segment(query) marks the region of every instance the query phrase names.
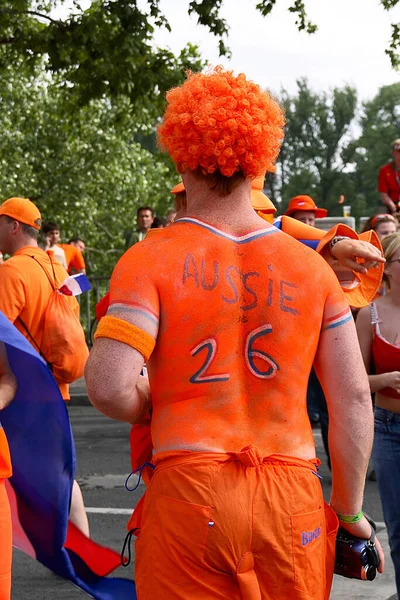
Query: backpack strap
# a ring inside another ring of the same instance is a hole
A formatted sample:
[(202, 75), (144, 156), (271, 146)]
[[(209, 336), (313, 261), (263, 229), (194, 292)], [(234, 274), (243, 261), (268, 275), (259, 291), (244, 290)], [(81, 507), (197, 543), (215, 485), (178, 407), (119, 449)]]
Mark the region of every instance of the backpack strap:
[(52, 269), (54, 281), (53, 282), (48, 272), (42, 264), (35, 256), (31, 255), (30, 257), (39, 265), (46, 275), (49, 282), (51, 286), (54, 291), (58, 290), (58, 284), (54, 268), (54, 266), (52, 258), (48, 255)]
[(49, 363), (40, 347), (30, 332), (26, 325), (20, 317), (17, 318), (17, 319), (24, 329), (33, 343), (37, 350), (40, 355), (45, 361), (50, 370), (52, 371), (52, 367), (51, 363)]

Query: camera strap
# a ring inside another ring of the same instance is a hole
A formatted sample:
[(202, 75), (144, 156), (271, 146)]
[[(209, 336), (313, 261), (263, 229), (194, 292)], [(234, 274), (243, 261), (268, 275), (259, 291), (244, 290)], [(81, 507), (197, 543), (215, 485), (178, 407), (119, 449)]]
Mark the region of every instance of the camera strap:
[(373, 566), (376, 568), (380, 565), (380, 561), (379, 555), (377, 551), (375, 542), (376, 536), (376, 529), (377, 529), (375, 521), (368, 515), (365, 513), (363, 514), (371, 526), (371, 536), (367, 543), (367, 550)]

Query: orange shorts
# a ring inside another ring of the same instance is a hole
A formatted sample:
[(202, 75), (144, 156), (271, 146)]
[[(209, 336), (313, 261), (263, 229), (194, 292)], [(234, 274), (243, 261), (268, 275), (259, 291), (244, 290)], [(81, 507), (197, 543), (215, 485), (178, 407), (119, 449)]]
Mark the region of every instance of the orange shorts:
[(12, 551), (12, 530), (10, 508), (4, 479), (0, 479), (0, 600), (9, 600), (11, 592), (11, 573)]
[(139, 526), (136, 548), (135, 578), (139, 600), (227, 600), (311, 600), (325, 600), (329, 598), (334, 566), (336, 534), (338, 523), (335, 513), (323, 501), (321, 485), (315, 473), (315, 464), (309, 461), (278, 455), (262, 457), (256, 447), (250, 446), (237, 453), (202, 453), (183, 451), (159, 453), (152, 460), (156, 466), (141, 508), (132, 520), (132, 526)]

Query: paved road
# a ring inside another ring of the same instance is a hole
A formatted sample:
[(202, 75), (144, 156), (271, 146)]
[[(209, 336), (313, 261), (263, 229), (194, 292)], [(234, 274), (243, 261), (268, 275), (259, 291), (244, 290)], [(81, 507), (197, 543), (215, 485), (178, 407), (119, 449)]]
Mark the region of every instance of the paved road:
[[(143, 492), (143, 487), (139, 486), (138, 490), (130, 493), (125, 490), (124, 485), (125, 478), (130, 469), (129, 456), (129, 426), (105, 418), (89, 406), (80, 406), (72, 405), (69, 409), (75, 439), (77, 454), (77, 477), (82, 487), (86, 506), (88, 511), (92, 537), (98, 541), (120, 551), (126, 534), (125, 526), (130, 512)], [(77, 600), (86, 596), (70, 584), (53, 575), (39, 564), (15, 550), (13, 569), (13, 600)], [(387, 573), (371, 583), (358, 582), (335, 577), (331, 600), (394, 600), (395, 591), (393, 569), (387, 551), (388, 563)], [(365, 508), (377, 521), (382, 522), (382, 515), (376, 483), (367, 482), (365, 504)], [(317, 450), (323, 461), (321, 469), (324, 492), (328, 498), (330, 486), (330, 476), (323, 453), (320, 433), (317, 429), (315, 435)], [(133, 576), (133, 568), (129, 567), (125, 569), (121, 567), (115, 574), (119, 576), (129, 578)], [(386, 532), (383, 528), (380, 532), (380, 538), (387, 550)]]

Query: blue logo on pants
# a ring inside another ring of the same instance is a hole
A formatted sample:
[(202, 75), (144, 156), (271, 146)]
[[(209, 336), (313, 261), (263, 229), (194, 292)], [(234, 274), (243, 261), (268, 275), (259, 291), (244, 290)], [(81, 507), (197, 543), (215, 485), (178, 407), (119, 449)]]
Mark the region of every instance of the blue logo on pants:
[(308, 532), (303, 530), (302, 535), (302, 546), (304, 547), (316, 540), (321, 534), (321, 527), (319, 526), (313, 531)]

